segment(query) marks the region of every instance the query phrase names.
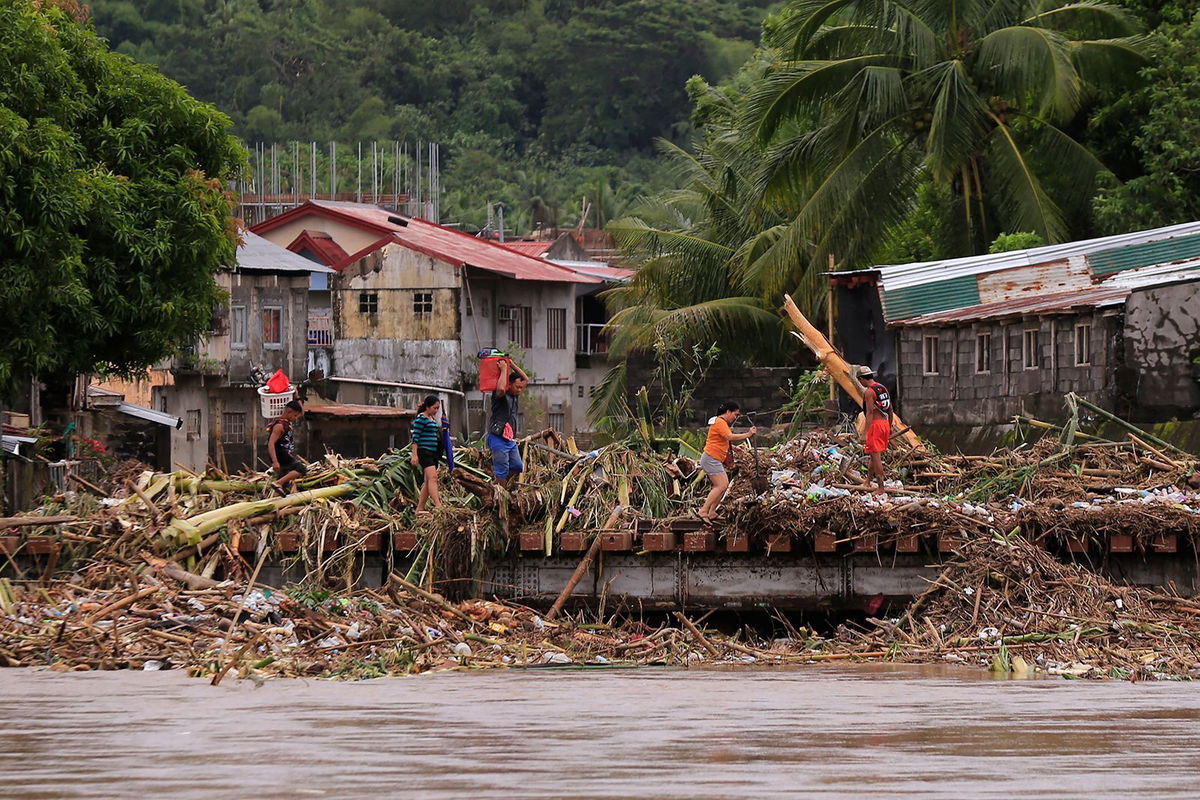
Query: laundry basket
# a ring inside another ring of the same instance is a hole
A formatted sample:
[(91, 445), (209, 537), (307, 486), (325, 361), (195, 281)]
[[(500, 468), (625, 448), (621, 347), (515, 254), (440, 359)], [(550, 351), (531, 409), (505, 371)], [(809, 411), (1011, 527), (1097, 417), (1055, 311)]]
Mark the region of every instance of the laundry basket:
[(296, 397), (295, 387), (289, 386), (287, 390), (281, 393), (270, 393), (268, 387), (264, 386), (257, 389), (260, 400), (262, 414), (265, 419), (273, 419), (281, 416), (287, 404)]

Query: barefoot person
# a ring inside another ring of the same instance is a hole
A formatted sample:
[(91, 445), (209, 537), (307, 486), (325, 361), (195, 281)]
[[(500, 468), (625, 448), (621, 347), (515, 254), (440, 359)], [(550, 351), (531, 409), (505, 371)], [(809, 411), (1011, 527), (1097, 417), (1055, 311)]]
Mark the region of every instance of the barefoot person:
[(756, 427), (752, 427), (745, 433), (733, 434), (730, 427), (737, 417), (741, 407), (736, 402), (728, 401), (721, 405), (716, 416), (711, 422), (704, 450), (699, 463), (700, 468), (707, 474), (712, 484), (712, 488), (699, 512), (699, 516), (706, 522), (711, 523), (729, 485), (724, 463), (729, 453), (730, 444), (748, 439), (757, 432)]
[(487, 431), (486, 444), (492, 455), (494, 477), (498, 485), (505, 487), (511, 476), (523, 472), (523, 465), (516, 441), (516, 434), (518, 426), (518, 399), (528, 384), (528, 376), (523, 370), (509, 359), (504, 359), (500, 364), (500, 375), (492, 398), (490, 422)]
[(425, 513), (427, 501), (437, 508), (442, 508), (438, 483), (438, 467), (443, 451), (442, 431), (439, 416), (441, 408), (440, 401), (435, 395), (426, 396), (418, 408), (418, 413), (413, 422), (411, 432), (412, 464), (421, 468), (423, 473), (423, 481), (416, 509), (417, 514)]
[(864, 449), (869, 457), (869, 479), (875, 479), (881, 492), (885, 490), (882, 454), (887, 448), (891, 436), (892, 400), (887, 389), (875, 380), (875, 372), (869, 367), (858, 367), (857, 376), (864, 390), (863, 405), (865, 420)]
[(304, 415), (303, 407), (299, 400), (291, 400), (285, 407), (282, 415), (267, 425), (268, 437), (268, 450), (272, 466), (277, 479), (271, 484), (271, 489), (281, 495), (286, 495), (288, 485), (307, 473), (307, 466), (296, 456), (294, 440), (294, 423)]

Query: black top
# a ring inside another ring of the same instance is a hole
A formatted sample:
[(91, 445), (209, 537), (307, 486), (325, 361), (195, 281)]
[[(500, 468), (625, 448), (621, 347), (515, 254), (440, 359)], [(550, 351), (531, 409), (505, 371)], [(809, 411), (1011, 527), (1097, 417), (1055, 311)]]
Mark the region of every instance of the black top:
[(884, 385), (876, 381), (871, 381), (868, 387), (874, 391), (875, 405), (877, 410), (891, 422), (893, 418), (892, 402), (890, 394)]
[(497, 436), (503, 437), (506, 424), (511, 427), (511, 434), (514, 439), (517, 431), (518, 398), (506, 393), (498, 396), (493, 394), (492, 399), (490, 423), (488, 429), (488, 433)]
[(281, 417), (273, 421), (268, 427), (268, 436), (272, 433), (275, 425), (283, 424), (283, 432), (275, 443), (275, 458), (281, 464), (296, 460), (295, 452), (293, 426), (289, 420)]

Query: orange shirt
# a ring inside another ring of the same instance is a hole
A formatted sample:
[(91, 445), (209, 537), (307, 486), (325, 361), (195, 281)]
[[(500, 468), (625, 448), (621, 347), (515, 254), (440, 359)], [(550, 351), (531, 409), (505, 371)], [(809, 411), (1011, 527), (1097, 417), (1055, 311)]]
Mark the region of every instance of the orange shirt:
[(724, 461), (728, 454), (730, 445), (729, 438), (732, 434), (730, 427), (723, 418), (718, 417), (709, 429), (704, 449), (705, 453), (719, 461)]

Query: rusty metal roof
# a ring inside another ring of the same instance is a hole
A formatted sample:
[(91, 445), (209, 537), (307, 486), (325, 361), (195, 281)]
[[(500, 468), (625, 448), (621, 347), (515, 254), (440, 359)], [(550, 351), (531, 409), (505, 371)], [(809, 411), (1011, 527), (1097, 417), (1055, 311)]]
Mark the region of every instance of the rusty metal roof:
[(831, 273), (833, 280), (845, 280), (847, 275), (870, 278), (877, 282), (886, 320), (893, 322), (959, 309), (989, 305), (998, 298), (1010, 301), (1020, 294), (1072, 289), (1084, 291), (1108, 276), (1122, 271), (1184, 261), (1200, 257), (1200, 221), (1155, 229), (1002, 253), (897, 265), (884, 265), (868, 270)]
[(351, 404), (330, 403), (319, 405), (306, 405), (304, 414), (312, 416), (325, 416), (341, 418), (411, 418), (416, 416), (416, 410), (382, 406)]
[(1093, 288), (1025, 297), (933, 313), (895, 322), (896, 326), (921, 326), (952, 325), (963, 322), (974, 322), (1016, 317), (1035, 316), (1076, 311), (1122, 305), (1132, 290), (1129, 286), (1098, 286)]
[(494, 241), (479, 238), (457, 230), (415, 217), (404, 217), (392, 211), (369, 204), (323, 200), (310, 200), (253, 227), (258, 232), (268, 232), (286, 223), (310, 216), (331, 218), (377, 234), (379, 239), (331, 266), (338, 271), (391, 243), (420, 252), (459, 268), (469, 266), (517, 280), (593, 284), (601, 283), (600, 279), (574, 272), (555, 265), (543, 259), (516, 252)]

